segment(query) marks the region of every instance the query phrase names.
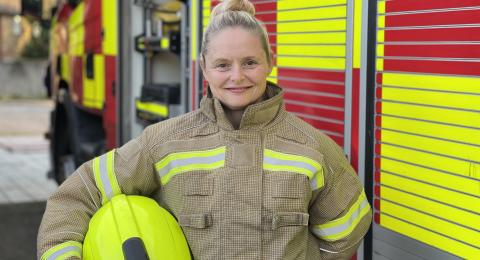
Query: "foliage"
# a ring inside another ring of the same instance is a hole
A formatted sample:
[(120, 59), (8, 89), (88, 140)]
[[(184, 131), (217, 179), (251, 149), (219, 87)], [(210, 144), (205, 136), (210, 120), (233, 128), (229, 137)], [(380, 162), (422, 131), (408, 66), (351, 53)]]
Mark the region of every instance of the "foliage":
[(48, 58), (49, 48), (49, 28), (47, 24), (45, 23), (41, 23), (41, 31), (39, 36), (37, 37), (32, 37), (29, 43), (28, 43), (23, 51), (22, 56), (26, 58)]

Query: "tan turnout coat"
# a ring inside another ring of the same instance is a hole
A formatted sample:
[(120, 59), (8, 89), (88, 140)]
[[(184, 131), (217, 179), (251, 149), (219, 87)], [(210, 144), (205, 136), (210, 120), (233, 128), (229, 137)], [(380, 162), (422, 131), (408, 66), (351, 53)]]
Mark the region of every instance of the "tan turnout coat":
[[(201, 259), (344, 259), (354, 253), (371, 224), (371, 211), (361, 183), (339, 147), (324, 134), (285, 110), (283, 102), (283, 90), (269, 82), (267, 89), (268, 99), (248, 107), (244, 113), (239, 129), (235, 131), (227, 118), (219, 101), (210, 97), (204, 97), (199, 110), (147, 127), (140, 136), (112, 152), (114, 176), (122, 193), (150, 196), (176, 217), (183, 230), (194, 258)], [(91, 216), (98, 210), (106, 196), (101, 193), (94, 172), (93, 160), (84, 164), (49, 198), (38, 236), (38, 256), (60, 254), (74, 247), (80, 250)], [(108, 167), (108, 163), (100, 162), (97, 167)], [(108, 178), (102, 185), (108, 187)]]

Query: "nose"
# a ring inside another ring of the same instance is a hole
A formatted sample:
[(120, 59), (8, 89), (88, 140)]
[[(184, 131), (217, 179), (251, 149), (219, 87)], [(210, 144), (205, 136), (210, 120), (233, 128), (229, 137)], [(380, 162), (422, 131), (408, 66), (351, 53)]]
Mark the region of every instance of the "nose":
[(231, 81), (236, 82), (241, 82), (244, 78), (243, 70), (242, 70), (241, 66), (234, 65), (232, 68), (230, 78)]

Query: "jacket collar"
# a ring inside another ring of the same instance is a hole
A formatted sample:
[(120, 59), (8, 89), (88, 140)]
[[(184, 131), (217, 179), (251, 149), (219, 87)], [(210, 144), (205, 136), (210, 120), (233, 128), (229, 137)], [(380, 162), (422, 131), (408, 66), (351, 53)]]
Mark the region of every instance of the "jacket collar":
[[(258, 103), (250, 105), (245, 110), (241, 120), (239, 130), (246, 130), (261, 129), (271, 124), (278, 119), (283, 118), (285, 111), (283, 100), (283, 90), (273, 83), (267, 81), (267, 86), (266, 91), (267, 99)], [(209, 90), (207, 91), (207, 95), (203, 97), (200, 106), (201, 112), (207, 116), (212, 121), (216, 122), (219, 127), (225, 130), (235, 130), (226, 116), (221, 103), (218, 99), (213, 97)]]

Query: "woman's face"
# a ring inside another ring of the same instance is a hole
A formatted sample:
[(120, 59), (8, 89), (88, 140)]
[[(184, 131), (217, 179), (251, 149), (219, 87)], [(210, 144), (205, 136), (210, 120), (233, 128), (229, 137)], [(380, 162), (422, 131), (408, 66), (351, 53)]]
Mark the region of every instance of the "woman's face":
[(270, 73), (272, 68), (268, 62), (260, 40), (258, 36), (240, 27), (233, 27), (224, 29), (212, 37), (208, 46), (208, 51), (204, 58), (204, 63), (202, 67), (204, 77), (208, 83), (214, 97), (218, 99), (227, 107), (233, 110), (239, 110), (244, 109), (249, 105), (261, 101), (266, 88), (266, 78)]

